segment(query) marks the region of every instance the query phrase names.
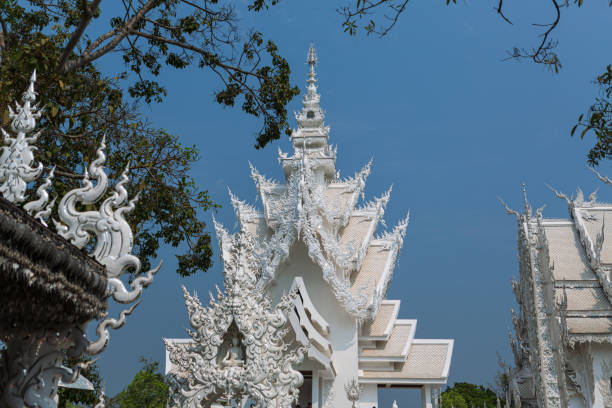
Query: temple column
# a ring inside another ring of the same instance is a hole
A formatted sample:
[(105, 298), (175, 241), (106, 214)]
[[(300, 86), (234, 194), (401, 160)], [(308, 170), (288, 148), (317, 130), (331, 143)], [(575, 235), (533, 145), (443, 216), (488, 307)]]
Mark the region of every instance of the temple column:
[(422, 386), (421, 390), (422, 408), (433, 408), (433, 404), (431, 396), (431, 386), (426, 384)]
[(313, 370), (312, 379), (312, 390), (311, 394), (312, 408), (319, 408), (319, 374), (318, 370)]

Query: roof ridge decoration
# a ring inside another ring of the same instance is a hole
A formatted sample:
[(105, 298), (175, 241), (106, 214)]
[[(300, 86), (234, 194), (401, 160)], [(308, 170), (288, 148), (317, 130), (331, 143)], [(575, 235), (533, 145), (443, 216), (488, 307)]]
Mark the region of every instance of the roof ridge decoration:
[[(510, 332), (511, 344), (515, 360), (522, 360), (521, 364), (510, 373), (513, 398), (517, 401), (518, 391), (517, 384), (523, 372), (523, 366), (531, 365), (536, 394), (539, 401), (543, 401), (543, 407), (557, 407), (565, 394), (565, 388), (559, 384), (558, 377), (564, 374), (566, 362), (563, 353), (560, 357), (562, 361), (557, 361), (555, 352), (563, 338), (553, 338), (552, 334), (559, 325), (562, 317), (558, 310), (550, 310), (549, 301), (555, 303), (554, 292), (550, 293), (545, 290), (545, 286), (554, 287), (555, 280), (552, 271), (554, 267), (550, 259), (547, 239), (542, 221), (543, 206), (537, 209), (534, 216), (527, 198), (526, 185), (522, 183), (524, 212), (521, 213), (510, 208), (500, 199), (507, 213), (516, 216), (519, 228), (519, 249), (520, 281), (513, 280), (512, 286), (520, 308), (520, 316), (518, 321), (513, 311), (513, 322), (516, 332), (516, 341)], [(533, 307), (532, 313), (527, 313), (526, 307)], [(526, 333), (522, 331), (523, 325), (527, 327)], [(524, 323), (520, 324), (519, 319), (526, 319)], [(538, 347), (529, 348), (529, 343)], [(522, 298), (525, 293), (529, 298)], [(552, 296), (553, 300), (546, 298)], [(525, 333), (529, 339), (524, 338)], [(526, 290), (521, 290), (522, 285)]]
[[(169, 407), (199, 408), (203, 400), (210, 403), (225, 393), (228, 400), (241, 400), (243, 396), (248, 396), (257, 401), (258, 406), (267, 406), (267, 402), (274, 400), (279, 408), (288, 408), (296, 401), (303, 376), (293, 367), (303, 360), (305, 347), (291, 348), (283, 341), (289, 329), (288, 316), (294, 307), (296, 293), (286, 294), (274, 308), (262, 289), (256, 287), (259, 266), (254, 256), (254, 242), (249, 234), (243, 231), (223, 238), (223, 254), (225, 295), (217, 288), (217, 300), (212, 295), (209, 307), (202, 305), (196, 294), (191, 296), (183, 286), (183, 291), (192, 330), (187, 330), (194, 342), (178, 344), (164, 339), (172, 366), (168, 377), (172, 388)], [(219, 232), (224, 233), (221, 226)]]
[[(612, 283), (608, 273), (601, 264), (601, 252), (604, 240), (605, 218), (603, 219), (601, 232), (597, 234), (594, 242), (589, 235), (585, 222), (590, 219), (585, 219), (586, 214), (581, 213), (580, 209), (590, 207), (596, 204), (596, 191), (589, 196), (589, 201), (585, 203), (582, 191), (578, 189), (576, 198), (571, 198), (549, 186), (547, 187), (559, 198), (564, 200), (567, 204), (570, 215), (579, 234), (581, 242), (585, 250), (590, 267), (595, 273), (606, 295), (608, 301), (612, 304)], [(612, 184), (607, 177), (603, 177), (596, 171), (592, 169), (599, 179), (611, 185)]]
[[(34, 87), (36, 79), (36, 69), (30, 77), (28, 89), (22, 95), (22, 105), (16, 102), (16, 113), (9, 104), (8, 108), (12, 131), (16, 133), (16, 137), (12, 138), (4, 129), (0, 129), (8, 146), (1, 146), (0, 165), (0, 191), (5, 199), (12, 203), (17, 204), (23, 203), (26, 199), (25, 195), (28, 183), (36, 181), (43, 172), (43, 164), (39, 162), (37, 166), (33, 167), (35, 146), (29, 144), (36, 142), (42, 131), (29, 135), (36, 127), (36, 119), (40, 118), (42, 111), (38, 104), (32, 105), (36, 100), (36, 93)], [(24, 204), (24, 210), (46, 225), (44, 218), (49, 215), (54, 202), (45, 207), (49, 200), (48, 189), (51, 185), (54, 171), (53, 167), (48, 173), (44, 183), (39, 186), (36, 192), (39, 198)]]

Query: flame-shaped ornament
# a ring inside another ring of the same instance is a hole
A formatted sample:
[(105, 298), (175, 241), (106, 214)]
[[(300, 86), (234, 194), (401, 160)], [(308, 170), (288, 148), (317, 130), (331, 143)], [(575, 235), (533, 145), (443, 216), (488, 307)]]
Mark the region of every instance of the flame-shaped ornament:
[(17, 108), (14, 112), (9, 105), (9, 116), (12, 120), (11, 129), (16, 133), (16, 137), (12, 137), (4, 129), (0, 129), (8, 146), (0, 147), (2, 151), (0, 158), (0, 192), (4, 198), (13, 203), (21, 203), (25, 201), (25, 194), (28, 183), (36, 180), (41, 174), (44, 166), (40, 163), (33, 168), (35, 147), (29, 144), (35, 142), (41, 132), (28, 136), (36, 126), (36, 120), (41, 116), (41, 111), (37, 105), (32, 106), (36, 99), (36, 94), (34, 90), (34, 84), (36, 80), (36, 71), (34, 71), (30, 79), (29, 86), (22, 98), (23, 104), (15, 103)]

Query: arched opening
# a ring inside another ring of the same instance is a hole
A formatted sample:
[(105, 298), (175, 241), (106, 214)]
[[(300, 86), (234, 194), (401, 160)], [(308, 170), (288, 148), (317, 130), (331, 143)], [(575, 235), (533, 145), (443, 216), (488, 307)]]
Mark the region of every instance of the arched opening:
[(308, 119), (312, 119), (316, 116), (315, 115), (314, 111), (311, 110), (307, 112), (307, 115), (306, 115)]

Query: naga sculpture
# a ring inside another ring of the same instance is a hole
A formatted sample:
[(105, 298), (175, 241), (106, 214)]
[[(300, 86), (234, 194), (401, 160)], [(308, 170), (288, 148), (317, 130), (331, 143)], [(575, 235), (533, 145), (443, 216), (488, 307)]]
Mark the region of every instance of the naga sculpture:
[[(110, 328), (119, 329), (138, 303), (121, 312), (118, 318), (106, 317), (109, 296), (121, 303), (134, 303), (162, 265), (140, 275), (140, 260), (131, 254), (133, 246), (132, 230), (124, 217), (134, 208), (138, 197), (129, 200), (125, 186), (128, 181), (128, 168), (123, 172), (111, 195), (107, 197), (108, 179), (103, 166), (105, 162), (105, 140), (98, 149), (96, 157), (83, 176), (82, 186), (69, 192), (60, 200), (57, 210), (60, 221), (54, 220), (56, 232), (50, 230), (46, 224), (56, 202), (50, 198), (54, 168), (48, 169), (47, 176), (34, 193), (37, 198), (31, 199), (27, 189), (36, 184), (45, 169), (41, 162), (35, 165), (33, 144), (41, 132), (31, 134), (42, 111), (36, 104), (35, 71), (30, 78), (29, 85), (15, 111), (9, 107), (13, 136), (1, 129), (7, 146), (1, 146), (0, 165), (0, 340), (6, 345), (0, 356), (0, 406), (11, 408), (54, 408), (59, 379), (66, 384), (74, 383), (87, 363), (68, 369), (62, 365), (66, 357), (77, 358), (101, 353), (108, 345)], [(96, 340), (90, 341), (85, 334), (86, 326), (98, 319)], [(128, 271), (137, 276), (127, 289), (121, 278)], [(94, 205), (102, 200), (99, 210), (80, 212), (77, 207)], [(92, 233), (96, 239), (92, 252), (88, 249)]]

